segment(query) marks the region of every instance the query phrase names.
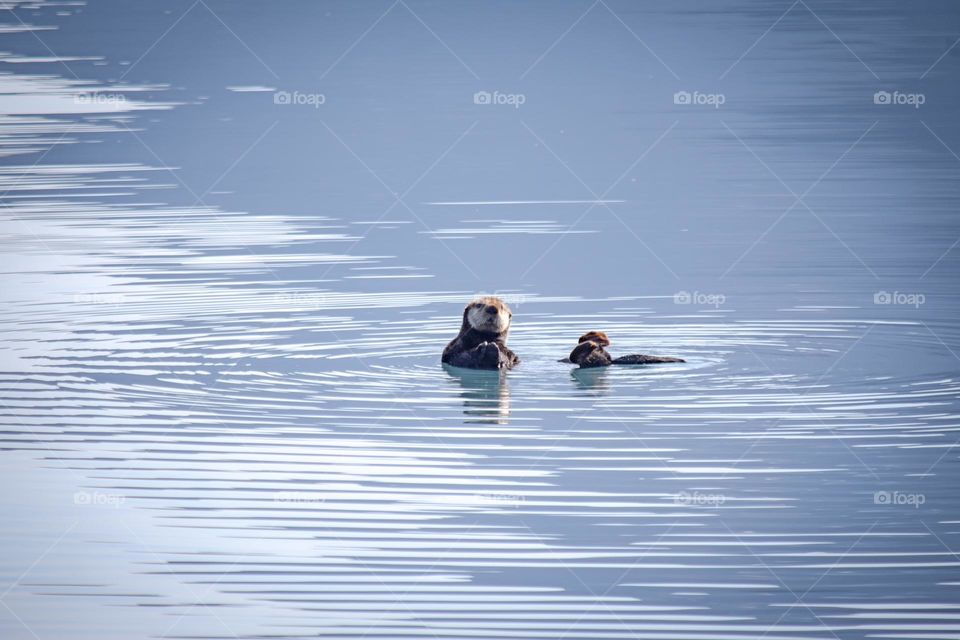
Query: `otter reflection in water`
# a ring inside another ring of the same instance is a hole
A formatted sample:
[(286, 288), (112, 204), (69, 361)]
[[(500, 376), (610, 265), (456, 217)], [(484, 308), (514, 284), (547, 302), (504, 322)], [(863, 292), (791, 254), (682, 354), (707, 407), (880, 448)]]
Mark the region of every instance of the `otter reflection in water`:
[(572, 380), (578, 388), (586, 392), (590, 395), (600, 396), (605, 395), (609, 392), (610, 388), (609, 368), (605, 367), (599, 367), (591, 368), (575, 368), (570, 370), (570, 375)]
[(507, 424), (510, 411), (509, 389), (506, 376), (497, 371), (473, 370), (443, 365), (444, 369), (452, 380), (456, 381), (462, 389), (463, 411), (466, 423)]

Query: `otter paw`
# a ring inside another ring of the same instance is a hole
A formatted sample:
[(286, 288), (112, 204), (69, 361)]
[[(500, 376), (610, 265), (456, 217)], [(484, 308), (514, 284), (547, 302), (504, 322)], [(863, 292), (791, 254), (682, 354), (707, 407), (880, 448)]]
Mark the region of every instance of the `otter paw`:
[(611, 364), (611, 358), (602, 345), (590, 340), (586, 340), (579, 343), (569, 356), (569, 361), (578, 365), (582, 368), (590, 368), (607, 366)]
[(497, 369), (501, 367), (501, 361), (499, 345), (494, 342), (483, 342), (476, 348), (479, 358), (479, 363), (482, 368)]

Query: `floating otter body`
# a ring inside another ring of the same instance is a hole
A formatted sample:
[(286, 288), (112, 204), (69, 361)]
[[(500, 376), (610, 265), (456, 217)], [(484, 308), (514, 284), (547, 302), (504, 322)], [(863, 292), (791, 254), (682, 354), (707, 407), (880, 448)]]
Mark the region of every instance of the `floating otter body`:
[(640, 354), (632, 354), (614, 358), (605, 349), (611, 342), (604, 332), (596, 331), (590, 331), (579, 338), (578, 344), (564, 361), (577, 364), (582, 368), (588, 368), (603, 367), (611, 365), (635, 365), (659, 363), (681, 363), (686, 361), (679, 358), (655, 356)]
[(441, 361), (452, 366), (476, 369), (487, 369), (491, 370), (510, 369), (518, 364), (521, 360), (505, 345), (512, 317), (512, 313), (508, 306), (499, 298), (487, 296), (475, 299), (466, 306), (463, 313), (463, 321), (458, 336), (444, 348)]

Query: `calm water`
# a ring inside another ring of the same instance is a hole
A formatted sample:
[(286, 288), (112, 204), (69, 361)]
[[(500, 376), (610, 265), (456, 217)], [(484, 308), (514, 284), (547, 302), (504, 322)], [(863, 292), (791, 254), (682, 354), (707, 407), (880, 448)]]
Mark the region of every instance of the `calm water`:
[[(0, 241), (3, 245), (0, 468), (0, 637), (5, 639), (258, 638), (960, 638), (959, 290), (960, 11), (955, 3), (689, 2), (674, 6), (634, 2), (262, 2), (93, 0), (84, 2), (7, 2), (0, 21)], [(498, 293), (515, 308), (511, 344), (524, 363), (508, 375), (444, 370), (438, 354), (457, 329), (462, 305), (475, 293)], [(579, 372), (557, 362), (589, 328), (608, 331), (616, 354), (634, 351), (686, 357), (688, 364)]]

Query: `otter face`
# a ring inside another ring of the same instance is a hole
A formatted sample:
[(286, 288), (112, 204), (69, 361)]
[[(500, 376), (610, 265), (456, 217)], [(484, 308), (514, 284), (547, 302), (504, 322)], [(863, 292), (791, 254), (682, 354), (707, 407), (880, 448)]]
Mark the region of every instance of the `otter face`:
[(591, 331), (584, 334), (578, 339), (578, 343), (583, 343), (589, 341), (593, 342), (600, 346), (610, 346), (610, 341), (605, 333), (600, 331)]
[(499, 298), (487, 296), (475, 299), (465, 308), (465, 317), (471, 328), (478, 331), (497, 334), (506, 333), (510, 326), (512, 315), (510, 308)]

